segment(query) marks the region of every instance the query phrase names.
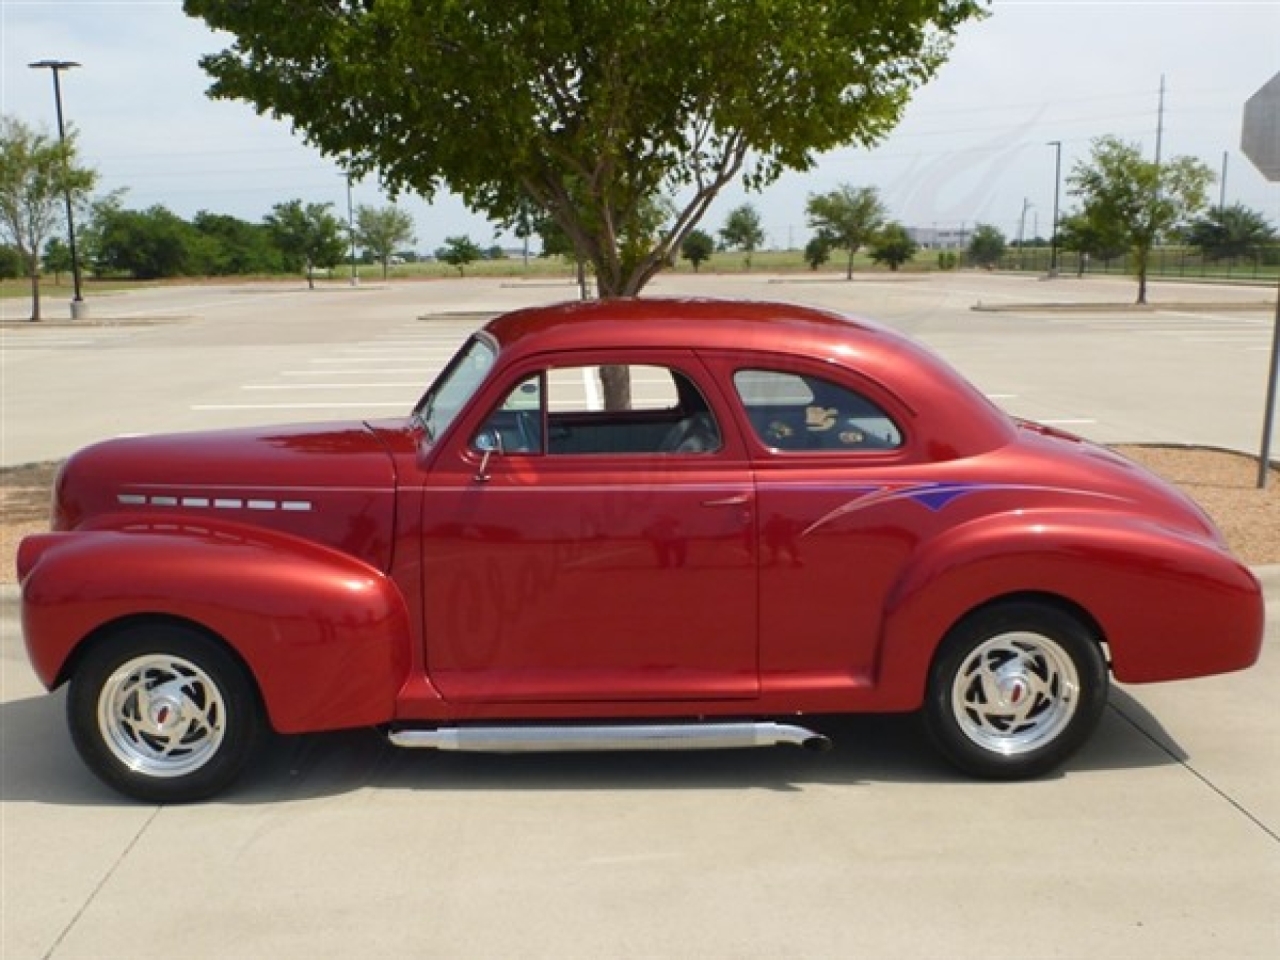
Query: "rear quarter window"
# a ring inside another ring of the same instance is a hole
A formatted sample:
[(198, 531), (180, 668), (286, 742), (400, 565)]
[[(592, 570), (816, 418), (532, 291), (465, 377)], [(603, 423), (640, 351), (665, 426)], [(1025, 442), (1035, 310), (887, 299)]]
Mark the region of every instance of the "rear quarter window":
[(769, 369), (741, 369), (734, 374), (734, 385), (756, 436), (768, 448), (780, 451), (839, 451), (844, 452), (893, 450), (903, 446), (903, 434), (892, 418), (877, 404), (856, 391), (823, 378)]

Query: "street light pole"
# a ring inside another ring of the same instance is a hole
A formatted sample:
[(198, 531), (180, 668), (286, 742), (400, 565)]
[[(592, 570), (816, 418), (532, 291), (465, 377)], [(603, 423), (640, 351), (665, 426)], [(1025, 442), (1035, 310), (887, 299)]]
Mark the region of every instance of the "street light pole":
[[(68, 230), (69, 249), (71, 257), (74, 293), (71, 308), (72, 320), (81, 318), (87, 311), (82, 294), (81, 275), (77, 250), (72, 199), (69, 184), (64, 191)], [(47, 59), (27, 64), (31, 69), (49, 69), (52, 75), (54, 88), (56, 113), (60, 146), (65, 147), (65, 132), (60, 85), (60, 72), (79, 67), (79, 62)], [(64, 165), (67, 157), (64, 151)]]
[(1061, 156), (1062, 145), (1061, 141), (1050, 141), (1047, 145), (1055, 147), (1055, 164), (1053, 222), (1051, 244), (1051, 257), (1049, 271), (1051, 277), (1057, 276), (1058, 270), (1058, 236), (1059, 214), (1059, 199)]
[(1018, 235), (1017, 239), (1018, 251), (1018, 268), (1020, 272), (1023, 269), (1025, 220), (1028, 209), (1033, 206), (1025, 196), (1019, 221)]
[(359, 286), (356, 261), (356, 244), (354, 228), (352, 197), (352, 184), (351, 175), (347, 171), (346, 177), (348, 220), (350, 251), (350, 267), (351, 271), (349, 283), (352, 287)]

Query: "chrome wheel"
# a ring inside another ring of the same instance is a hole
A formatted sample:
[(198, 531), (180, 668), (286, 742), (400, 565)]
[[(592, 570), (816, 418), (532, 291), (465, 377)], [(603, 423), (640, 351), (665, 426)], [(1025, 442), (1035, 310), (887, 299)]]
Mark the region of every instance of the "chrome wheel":
[(1028, 632), (1015, 632), (994, 636), (971, 651), (958, 669), (951, 690), (952, 709), (960, 730), (979, 747), (1007, 756), (1025, 754), (1053, 740), (1068, 726), (1077, 709), (1080, 683), (1074, 663), (1062, 648), (1048, 637)]
[(930, 737), (945, 757), (959, 769), (982, 778), (1013, 779), (1038, 776), (1059, 766), (1085, 742), (1100, 718), (1107, 697), (1108, 673), (1099, 634), (1082, 618), (1054, 603), (1029, 599), (1004, 601), (975, 611), (952, 628), (940, 646), (930, 670), (923, 714)]
[(111, 752), (129, 769), (155, 778), (181, 777), (202, 767), (217, 753), (225, 733), (226, 709), (222, 694), (210, 676), (192, 662), (172, 655), (145, 655), (126, 662), (110, 675), (102, 686), (98, 700), (98, 722), (102, 737)]
[(174, 803), (204, 799), (229, 785), (244, 767), (266, 728), (266, 718), (250, 671), (221, 639), (193, 625), (168, 620), (133, 624), (95, 637), (75, 662), (66, 703), (68, 723), (73, 742), (89, 768), (107, 784), (129, 796), (149, 802)]

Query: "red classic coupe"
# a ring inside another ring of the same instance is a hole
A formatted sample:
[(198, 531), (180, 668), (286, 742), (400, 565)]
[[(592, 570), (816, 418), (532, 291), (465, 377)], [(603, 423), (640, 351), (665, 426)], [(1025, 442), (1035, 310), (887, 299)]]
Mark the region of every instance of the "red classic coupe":
[(72, 456), (57, 481), (51, 533), (26, 538), (18, 554), (26, 645), (37, 675), (50, 690), (66, 682), (72, 739), (90, 769), (121, 792), (154, 802), (205, 798), (232, 782), (262, 735), (380, 725), (398, 746), (489, 751), (827, 746), (804, 715), (919, 710), (940, 753), (965, 772), (994, 779), (1037, 776), (1064, 762), (1096, 727), (1112, 675), (1131, 684), (1245, 669), (1258, 658), (1264, 621), (1260, 587), (1203, 513), (1179, 492), (1110, 451), (1035, 423), (1012, 420), (921, 346), (868, 322), (792, 305), (641, 299), (527, 309), (496, 318), (471, 338), (405, 418), (109, 440)]

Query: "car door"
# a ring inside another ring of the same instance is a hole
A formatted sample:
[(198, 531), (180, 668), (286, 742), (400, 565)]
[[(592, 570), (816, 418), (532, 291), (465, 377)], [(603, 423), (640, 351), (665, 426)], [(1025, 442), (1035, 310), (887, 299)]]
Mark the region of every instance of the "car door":
[[(484, 391), (434, 464), (424, 490), (422, 537), (427, 663), (432, 681), (448, 700), (489, 702), (676, 701), (752, 698), (758, 693), (755, 527), (752, 479), (742, 443), (698, 358), (684, 351), (623, 352), (604, 355), (551, 357), (516, 368)], [(605, 365), (630, 370), (632, 402), (627, 410), (604, 410), (600, 370)]]
[(731, 385), (754, 471), (759, 532), (761, 668), (764, 695), (784, 690), (834, 693), (872, 684), (887, 597), (919, 539), (921, 522), (928, 511), (898, 492), (913, 490), (919, 477), (907, 429), (909, 412), (877, 384), (861, 381), (849, 371), (792, 358), (727, 354), (706, 357), (726, 383)]

